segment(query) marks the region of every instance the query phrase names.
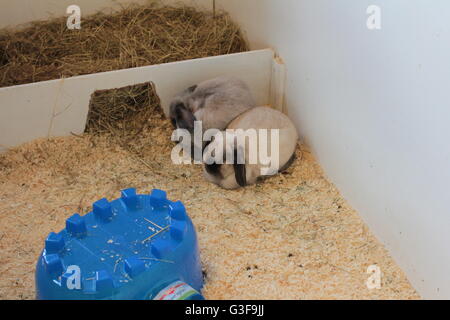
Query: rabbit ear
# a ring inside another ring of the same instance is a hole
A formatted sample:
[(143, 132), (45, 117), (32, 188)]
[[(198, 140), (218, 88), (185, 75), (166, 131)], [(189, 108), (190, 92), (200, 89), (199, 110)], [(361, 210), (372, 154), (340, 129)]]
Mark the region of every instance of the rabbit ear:
[(235, 173), (235, 178), (240, 187), (244, 187), (247, 185), (246, 172), (246, 167), (243, 155), (239, 156), (239, 152), (236, 148), (234, 151), (234, 163), (233, 165)]
[(296, 157), (295, 153), (294, 153), (285, 165), (280, 168), (278, 172), (281, 173), (282, 173), (288, 169), (289, 169), (291, 165), (295, 162), (296, 158)]
[(197, 89), (198, 85), (196, 85), (189, 87), (187, 90), (187, 92), (192, 93)]
[(192, 112), (182, 103), (179, 103), (173, 106), (173, 122), (175, 122), (177, 127), (181, 129), (185, 129), (192, 133), (194, 129), (194, 123), (196, 119)]

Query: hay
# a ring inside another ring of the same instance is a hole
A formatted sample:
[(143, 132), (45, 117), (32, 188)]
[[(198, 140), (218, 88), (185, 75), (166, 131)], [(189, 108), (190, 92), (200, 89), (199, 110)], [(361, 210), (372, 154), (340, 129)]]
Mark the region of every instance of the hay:
[(95, 91), (91, 98), (90, 107), (87, 122), (86, 133), (97, 134), (108, 133), (117, 137), (126, 137), (133, 138), (139, 135), (148, 123), (150, 118), (154, 116), (163, 116), (158, 96), (157, 96), (152, 82), (145, 83), (116, 89)]
[(228, 14), (224, 12), (206, 12), (192, 7), (184, 6), (179, 7), (165, 6), (153, 2), (143, 6), (132, 5), (112, 14), (98, 13), (91, 16), (82, 17), (81, 30), (68, 30), (65, 17), (43, 22), (35, 22), (21, 31), (6, 30), (0, 31), (0, 87), (8, 86), (86, 74), (157, 64), (196, 58), (247, 51), (248, 47), (238, 26), (232, 22)]
[[(132, 157), (138, 162), (145, 165), (149, 169), (154, 170), (153, 166), (147, 163), (142, 152), (148, 144), (156, 144), (156, 146), (163, 147), (161, 144), (161, 136), (165, 136), (167, 130), (171, 129), (172, 125), (165, 116), (161, 107), (159, 98), (156, 93), (153, 83), (150, 82), (116, 89), (95, 91), (92, 95), (85, 134), (92, 139), (100, 137), (111, 145), (116, 145), (129, 152)], [(162, 122), (165, 127), (161, 127)]]

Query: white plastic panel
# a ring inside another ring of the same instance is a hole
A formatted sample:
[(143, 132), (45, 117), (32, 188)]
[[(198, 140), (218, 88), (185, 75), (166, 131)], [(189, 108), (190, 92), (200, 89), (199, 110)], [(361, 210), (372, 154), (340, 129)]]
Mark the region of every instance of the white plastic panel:
[(155, 85), (163, 107), (167, 115), (170, 101), (175, 94), (184, 89), (199, 82), (221, 75), (236, 76), (247, 82), (258, 104), (265, 105), (271, 102), (270, 92), (274, 54), (271, 49), (249, 52), (150, 66), (49, 81), (4, 88), (0, 88), (0, 152), (5, 149), (41, 137), (63, 136), (82, 133), (85, 128), (91, 94), (98, 90), (112, 89), (152, 81)]

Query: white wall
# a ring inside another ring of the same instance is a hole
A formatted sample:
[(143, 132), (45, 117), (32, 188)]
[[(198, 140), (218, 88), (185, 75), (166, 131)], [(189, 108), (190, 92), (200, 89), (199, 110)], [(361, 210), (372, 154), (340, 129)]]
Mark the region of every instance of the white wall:
[[(446, 274), (450, 267), (450, 250), (446, 247), (450, 242), (450, 210), (446, 200), (450, 198), (450, 112), (450, 92), (449, 87), (450, 69), (450, 20), (448, 16), (450, 4), (447, 0), (279, 0), (217, 0), (218, 4), (226, 8), (246, 31), (254, 49), (273, 46), (284, 59), (288, 68), (287, 106), (304, 139), (313, 149), (328, 176), (363, 217), (374, 232), (385, 244), (408, 275), (413, 284), (425, 298), (450, 298), (450, 277)], [(84, 13), (113, 0), (14, 0), (0, 0), (0, 26), (46, 16), (49, 11), (61, 16), (61, 11), (70, 2), (80, 4)], [(373, 3), (382, 7), (382, 31), (369, 31), (366, 27), (366, 8)], [(206, 6), (211, 6), (211, 0), (190, 0)], [(34, 10), (32, 15), (23, 8)]]
[[(328, 176), (363, 217), (379, 239), (383, 241), (424, 298), (450, 298), (450, 140), (450, 17), (450, 0), (282, 0), (219, 0), (231, 13), (247, 32), (254, 48), (273, 46), (286, 61), (288, 76), (287, 102), (289, 111), (305, 140), (313, 149)], [(373, 4), (382, 8), (382, 31), (369, 31), (366, 26), (366, 9)]]
[(0, 153), (5, 152), (7, 149), (38, 138), (61, 136), (69, 136), (73, 134), (82, 134), (85, 130), (91, 97), (95, 91), (117, 88), (148, 82), (153, 83), (164, 111), (168, 116), (170, 102), (177, 93), (197, 83), (222, 75), (238, 77), (245, 81), (254, 94), (255, 100), (260, 105), (268, 105), (275, 101), (279, 101), (279, 92), (284, 92), (283, 72), (284, 68), (276, 62), (273, 50), (267, 49), (240, 53), (175, 62), (80, 76), (8, 87), (0, 88)]

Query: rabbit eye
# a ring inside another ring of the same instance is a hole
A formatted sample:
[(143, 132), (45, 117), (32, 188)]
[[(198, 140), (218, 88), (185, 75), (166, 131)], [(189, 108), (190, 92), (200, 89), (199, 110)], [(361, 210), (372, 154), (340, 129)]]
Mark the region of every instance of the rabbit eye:
[(179, 103), (173, 106), (173, 117), (177, 127), (181, 129), (185, 129), (192, 133), (193, 133), (194, 128), (194, 124), (196, 120), (196, 119), (192, 112), (182, 103)]
[(175, 113), (177, 117), (182, 117), (183, 111), (186, 111), (187, 110), (186, 106), (182, 103), (178, 103), (177, 105), (176, 103), (174, 110), (175, 108)]

